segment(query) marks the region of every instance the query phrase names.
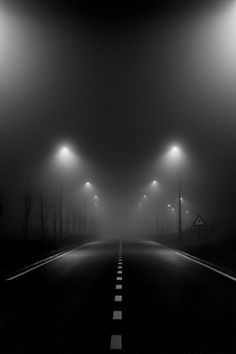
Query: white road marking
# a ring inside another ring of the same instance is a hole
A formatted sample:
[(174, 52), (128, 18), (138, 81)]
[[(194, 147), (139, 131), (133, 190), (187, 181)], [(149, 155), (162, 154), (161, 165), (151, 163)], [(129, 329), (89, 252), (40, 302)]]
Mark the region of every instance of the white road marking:
[(64, 253), (60, 253), (59, 255), (50, 257), (49, 259), (44, 260), (36, 262), (27, 267), (26, 267), (22, 269), (27, 269), (21, 271), (17, 274), (8, 278), (6, 278), (6, 281), (10, 281), (22, 276), (34, 270), (47, 264), (48, 263), (53, 261), (59, 258), (63, 257), (68, 254), (74, 251), (74, 249), (69, 251), (68, 251)]
[(122, 295), (115, 295), (115, 300), (113, 301), (118, 302), (122, 302)]
[(122, 266), (118, 266), (118, 269), (122, 269)]
[(113, 320), (122, 320), (122, 311), (113, 311)]
[(122, 284), (117, 284), (116, 287), (117, 290), (121, 290), (122, 288)]
[(187, 254), (181, 251), (181, 252), (176, 251), (176, 253), (177, 253), (181, 256), (188, 259), (188, 260), (192, 260), (191, 261), (201, 265), (204, 267), (209, 269), (223, 276), (236, 282), (236, 277), (234, 277), (215, 268), (214, 267), (203, 262), (197, 258)]
[(122, 274), (122, 271), (117, 271), (117, 274)]
[(122, 277), (119, 276), (115, 279), (118, 281), (122, 281)]
[(119, 249), (118, 256), (121, 257), (122, 255), (122, 246), (121, 241), (119, 245)]
[(112, 335), (111, 338), (110, 349), (113, 350), (115, 349), (116, 350), (122, 349), (122, 336), (120, 335)]

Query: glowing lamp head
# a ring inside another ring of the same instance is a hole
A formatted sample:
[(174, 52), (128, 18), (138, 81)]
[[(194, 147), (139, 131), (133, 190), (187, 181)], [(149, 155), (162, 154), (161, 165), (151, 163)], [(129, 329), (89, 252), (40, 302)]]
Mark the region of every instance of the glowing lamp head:
[(91, 186), (91, 184), (88, 180), (85, 184), (86, 189), (87, 188), (90, 188)]
[(171, 204), (168, 204), (168, 208), (171, 208)]
[(60, 154), (63, 156), (69, 154), (69, 148), (67, 146), (63, 146), (60, 150)]
[(152, 186), (157, 186), (158, 182), (155, 180), (152, 181)]
[(60, 147), (58, 151), (56, 157), (55, 162), (56, 160), (57, 165), (61, 170), (61, 172), (72, 172), (72, 169), (76, 168), (77, 164), (77, 157), (73, 151), (67, 146), (65, 145)]
[(180, 159), (182, 159), (182, 152), (180, 148), (176, 145), (173, 145), (168, 151), (166, 155), (166, 163), (170, 165), (168, 166), (175, 166), (179, 164), (180, 163)]
[(180, 154), (180, 150), (178, 146), (173, 146), (171, 150), (171, 152), (175, 155), (179, 155)]
[(70, 150), (67, 146), (63, 146), (59, 151), (59, 156), (60, 160), (65, 161), (69, 160), (70, 158), (71, 160), (72, 154)]

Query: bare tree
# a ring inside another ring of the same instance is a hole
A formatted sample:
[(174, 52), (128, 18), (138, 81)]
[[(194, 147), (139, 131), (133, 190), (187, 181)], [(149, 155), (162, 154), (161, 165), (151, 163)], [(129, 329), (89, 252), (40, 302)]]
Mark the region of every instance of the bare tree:
[(2, 225), (4, 211), (6, 207), (6, 196), (4, 192), (2, 190), (0, 193), (0, 232), (1, 236), (3, 234)]
[(76, 208), (77, 207), (73, 206), (72, 215), (72, 233), (74, 237), (76, 233)]
[(29, 223), (30, 218), (35, 201), (35, 193), (33, 190), (33, 188), (28, 188), (28, 190), (27, 191), (25, 187), (24, 200), (24, 224), (23, 222), (24, 237), (25, 241), (28, 239)]
[(39, 207), (39, 214), (41, 229), (42, 240), (44, 241), (46, 239), (47, 235), (47, 210), (48, 198), (41, 190), (39, 193), (38, 191)]
[(68, 236), (69, 232), (70, 219), (69, 216), (68, 212), (66, 212), (65, 219), (66, 232), (66, 236)]
[(52, 223), (53, 235), (55, 240), (57, 240), (57, 230), (58, 214), (57, 197), (56, 193), (54, 196), (54, 198), (52, 198), (51, 206), (52, 212), (52, 219), (51, 217)]

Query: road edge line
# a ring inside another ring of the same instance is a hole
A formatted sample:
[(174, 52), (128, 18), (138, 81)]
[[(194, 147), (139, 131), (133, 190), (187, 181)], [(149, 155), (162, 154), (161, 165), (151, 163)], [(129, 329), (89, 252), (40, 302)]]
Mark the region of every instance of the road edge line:
[(235, 282), (236, 282), (236, 277), (233, 276), (220, 270), (214, 265), (204, 260), (200, 259), (185, 252), (177, 250), (173, 250), (177, 253), (183, 257), (188, 259), (191, 260), (191, 261), (201, 265), (206, 268), (212, 270), (212, 271), (221, 275)]

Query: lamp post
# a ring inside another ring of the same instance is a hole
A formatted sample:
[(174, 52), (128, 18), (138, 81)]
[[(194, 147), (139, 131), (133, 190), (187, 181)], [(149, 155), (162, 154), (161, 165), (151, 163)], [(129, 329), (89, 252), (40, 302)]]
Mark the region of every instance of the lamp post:
[(84, 183), (84, 189), (85, 193), (84, 198), (84, 230), (85, 234), (89, 234), (89, 215), (89, 197), (91, 197), (91, 193), (94, 191), (94, 187), (93, 184), (88, 181)]
[(147, 206), (148, 198), (146, 194), (145, 193), (142, 197), (141, 201), (142, 203), (144, 215), (144, 227), (147, 234), (148, 231), (148, 213)]
[(67, 146), (64, 146), (59, 149), (58, 154), (58, 163), (60, 168), (59, 187), (59, 238), (62, 239), (63, 233), (63, 174), (68, 170), (71, 165), (73, 159), (73, 155), (71, 151)]
[(62, 180), (60, 177), (59, 188), (59, 239), (62, 239), (62, 231), (63, 227), (62, 223), (63, 225), (62, 216), (63, 210), (61, 209), (63, 209), (62, 192)]
[(181, 171), (181, 165), (180, 152), (179, 155), (178, 162), (179, 168), (178, 166), (179, 171), (178, 190), (178, 230), (179, 242), (182, 243), (182, 188)]
[(182, 180), (181, 161), (181, 152), (179, 148), (180, 147), (174, 146), (171, 150), (172, 153), (177, 160), (178, 168), (178, 235), (179, 243), (182, 243)]
[(154, 199), (155, 207), (154, 205), (155, 209), (156, 219), (155, 218), (156, 222), (156, 232), (158, 233), (160, 230), (160, 210), (159, 199), (157, 194), (157, 190), (158, 184), (157, 180), (153, 180), (151, 184), (152, 187), (154, 191)]
[(94, 235), (98, 234), (98, 214), (99, 202), (100, 200), (97, 194), (96, 193), (93, 197), (93, 218), (92, 227), (92, 231), (94, 234)]

